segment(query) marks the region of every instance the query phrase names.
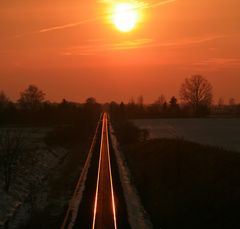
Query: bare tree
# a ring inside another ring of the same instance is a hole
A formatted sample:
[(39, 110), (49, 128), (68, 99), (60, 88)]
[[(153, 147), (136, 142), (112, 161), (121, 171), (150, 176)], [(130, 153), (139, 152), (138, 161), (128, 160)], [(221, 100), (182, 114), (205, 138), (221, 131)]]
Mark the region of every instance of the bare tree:
[(180, 92), (180, 98), (186, 103), (192, 107), (195, 114), (203, 113), (202, 112), (203, 110), (208, 109), (212, 103), (213, 95), (213, 91), (212, 86), (209, 81), (202, 76), (200, 75), (193, 75), (192, 77), (185, 79), (184, 83), (181, 85)]
[(39, 109), (43, 102), (45, 98), (45, 93), (36, 86), (34, 85), (29, 85), (29, 87), (24, 91), (20, 93), (20, 98), (18, 101), (19, 105), (20, 103), (21, 108), (29, 110), (35, 110)]
[(219, 107), (223, 107), (224, 105), (224, 101), (222, 97), (220, 97), (218, 101), (218, 105)]
[(0, 109), (4, 109), (9, 105), (10, 101), (10, 100), (2, 90), (0, 93)]
[(236, 101), (235, 98), (230, 98), (229, 101), (229, 106), (235, 106), (236, 105)]
[(229, 100), (229, 104), (228, 109), (231, 114), (236, 114), (237, 112), (237, 103), (235, 99), (236, 98), (230, 98)]
[(96, 104), (97, 102), (95, 98), (94, 97), (90, 97), (86, 99), (86, 104)]
[(163, 105), (166, 101), (166, 99), (164, 95), (162, 93), (155, 102), (155, 104), (160, 105), (158, 106), (163, 106)]
[(137, 100), (137, 104), (141, 107), (143, 107), (144, 99), (142, 95), (140, 95)]
[(0, 141), (0, 153), (1, 167), (3, 171), (5, 183), (5, 189), (8, 193), (14, 174), (16, 174), (16, 173), (18, 162), (19, 161), (22, 150), (23, 150), (24, 142), (22, 131), (21, 131), (14, 129), (6, 129), (8, 130), (4, 130), (1, 132)]
[(173, 96), (170, 100), (169, 102), (170, 108), (174, 108), (178, 107), (178, 105), (176, 97)]
[(154, 102), (151, 106), (151, 108), (152, 112), (157, 113), (158, 113), (162, 112), (165, 108), (166, 104), (167, 104), (165, 96), (162, 94), (154, 101)]
[(133, 96), (129, 99), (129, 103), (127, 104), (131, 105), (135, 105), (135, 101)]
[(221, 96), (218, 100), (217, 107), (216, 107), (218, 112), (221, 113), (224, 111), (224, 100)]

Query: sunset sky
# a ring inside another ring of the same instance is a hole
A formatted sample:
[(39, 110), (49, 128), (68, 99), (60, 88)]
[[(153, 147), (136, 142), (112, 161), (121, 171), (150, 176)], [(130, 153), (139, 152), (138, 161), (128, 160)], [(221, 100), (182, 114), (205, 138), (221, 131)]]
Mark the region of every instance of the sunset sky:
[(183, 80), (193, 74), (202, 74), (213, 84), (215, 100), (222, 96), (226, 102), (233, 96), (240, 103), (240, 0), (197, 0), (135, 1), (140, 18), (132, 31), (125, 33), (119, 31), (111, 21), (112, 8), (120, 1), (108, 0), (100, 0), (96, 1), (88, 0), (44, 0), (40, 1), (28, 0), (9, 0), (0, 2), (0, 88), (13, 100), (17, 99), (20, 92), (30, 84), (35, 84), (45, 91), (49, 100), (59, 101), (63, 98), (70, 100), (83, 102), (88, 96), (94, 96), (99, 102), (105, 102), (113, 100), (128, 102), (131, 97), (143, 95), (146, 103), (154, 101), (160, 94), (165, 94), (168, 100), (172, 95), (178, 96), (179, 88)]

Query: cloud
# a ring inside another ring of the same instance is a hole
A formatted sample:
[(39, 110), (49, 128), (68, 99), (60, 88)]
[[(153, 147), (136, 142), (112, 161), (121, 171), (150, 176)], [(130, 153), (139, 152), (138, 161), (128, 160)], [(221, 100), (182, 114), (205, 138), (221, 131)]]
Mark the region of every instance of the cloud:
[(83, 24), (93, 21), (97, 20), (95, 19), (86, 19), (88, 20), (83, 20), (75, 23), (71, 23), (63, 25), (51, 27), (39, 30), (34, 33), (45, 33), (51, 31), (57, 30), (61, 30), (67, 28), (75, 27), (80, 25)]
[(202, 60), (198, 62), (195, 62), (191, 65), (198, 67), (207, 67), (222, 68), (240, 68), (240, 58), (228, 58), (217, 57), (213, 58), (210, 58)]
[[(136, 5), (136, 9), (141, 8), (150, 8), (157, 7), (163, 5), (164, 5), (178, 1), (176, 0), (164, 0), (153, 2), (148, 2), (132, 0), (131, 2)], [(97, 2), (105, 4), (111, 4), (109, 5), (115, 4), (120, 1), (112, 0), (100, 0)]]
[(163, 43), (165, 42), (161, 43), (161, 42), (153, 44), (154, 47), (179, 47), (192, 45), (199, 44), (203, 43), (220, 39), (225, 38), (230, 36), (228, 35), (203, 35), (205, 36), (191, 37), (190, 37), (175, 41), (171, 42)]
[(176, 2), (178, 0), (166, 0), (164, 1), (160, 1), (153, 3), (145, 3), (147, 4), (143, 7), (146, 8), (152, 8), (168, 4)]
[(187, 46), (202, 44), (203, 43), (208, 42), (227, 37), (226, 35), (204, 35), (206, 36), (192, 37), (191, 37), (180, 40), (169, 42), (162, 42), (156, 41), (150, 38), (146, 38), (130, 40), (127, 40), (119, 42), (113, 42), (105, 43), (104, 40), (93, 39), (88, 41), (88, 44), (79, 46), (71, 47), (68, 48), (61, 52), (61, 55), (94, 55), (108, 51), (126, 50), (135, 49), (158, 48), (171, 47), (175, 48), (179, 48)]
[(21, 34), (16, 35), (15, 38), (17, 38), (27, 35), (39, 34), (44, 33), (51, 32), (57, 30), (63, 30), (63, 29), (76, 27), (82, 24), (88, 23), (94, 21), (98, 20), (96, 19), (98, 18), (91, 18), (93, 19), (88, 19), (72, 23), (68, 23), (68, 24), (61, 25), (45, 28), (38, 30), (27, 33)]
[(143, 46), (147, 44), (152, 43), (153, 40), (148, 38), (146, 38), (142, 39), (128, 40), (120, 42), (104, 43), (100, 43), (94, 40), (89, 41), (89, 44), (75, 47), (71, 47), (66, 49), (62, 52), (61, 51), (61, 55), (67, 55), (65, 56), (72, 55), (94, 55), (108, 51), (121, 50), (125, 50), (141, 48)]

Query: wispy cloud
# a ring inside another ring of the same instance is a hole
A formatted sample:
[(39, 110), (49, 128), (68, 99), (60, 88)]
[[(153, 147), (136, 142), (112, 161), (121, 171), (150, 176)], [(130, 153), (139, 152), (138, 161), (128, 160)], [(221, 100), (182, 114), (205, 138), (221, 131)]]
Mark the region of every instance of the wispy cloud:
[(51, 31), (57, 30), (61, 30), (67, 28), (75, 27), (80, 25), (83, 24), (93, 21), (97, 20), (96, 19), (97, 18), (93, 19), (89, 19), (80, 21), (75, 23), (71, 23), (63, 25), (51, 27), (39, 30), (34, 33), (45, 33)]
[[(27, 35), (39, 34), (44, 33), (51, 32), (59, 30), (64, 30), (64, 29), (76, 27), (87, 23), (97, 21), (107, 17), (111, 15), (108, 14), (103, 14), (105, 15), (100, 15), (100, 16), (82, 20), (80, 21), (69, 23), (64, 24), (62, 25), (58, 25), (50, 27), (44, 28), (38, 30), (32, 31), (28, 33), (19, 34), (15, 36), (14, 37), (14, 38), (18, 38)], [(142, 9), (158, 7), (164, 5), (178, 1), (176, 0), (163, 0), (161, 1), (154, 2), (152, 3), (148, 3), (137, 1), (135, 1), (139, 4), (136, 4), (136, 9)], [(102, 1), (100, 2), (105, 3), (115, 2), (117, 1)]]
[(151, 39), (138, 39), (134, 40), (124, 41), (123, 42), (112, 44), (112, 45), (111, 49), (114, 50), (118, 50), (131, 49), (140, 48), (140, 47), (150, 43), (154, 40)]
[(191, 65), (198, 67), (206, 67), (223, 68), (230, 67), (232, 68), (237, 67), (235, 68), (240, 68), (240, 58), (230, 58), (217, 57), (213, 58), (209, 58), (202, 60), (198, 62), (195, 62)]
[(88, 19), (72, 23), (65, 24), (63, 25), (59, 25), (51, 27), (43, 28), (39, 30), (34, 31), (27, 33), (19, 34), (14, 37), (17, 38), (27, 35), (39, 34), (44, 33), (51, 32), (57, 30), (62, 30), (64, 29), (76, 27), (83, 24), (91, 22), (98, 20), (98, 18), (91, 18), (93, 19)]
[(182, 39), (170, 42), (164, 43), (165, 42), (160, 42), (153, 44), (152, 45), (152, 46), (156, 47), (179, 47), (192, 45), (204, 43), (220, 39), (225, 38), (230, 36), (228, 35), (203, 35), (205, 36), (189, 37)]
[(212, 41), (226, 37), (226, 35), (205, 35), (207, 36), (191, 37), (180, 40), (169, 42), (160, 42), (150, 38), (137, 39), (131, 40), (127, 40), (119, 42), (109, 42), (107, 43), (103, 41), (105, 40), (97, 40), (99, 39), (93, 40), (89, 40), (87, 44), (85, 45), (70, 47), (61, 52), (61, 55), (94, 55), (108, 51), (126, 50), (135, 49), (158, 48), (165, 48), (163, 47), (171, 48), (169, 47), (175, 48), (179, 48), (187, 46), (196, 45)]
[[(133, 0), (130, 2), (134, 3), (135, 6), (136, 4), (136, 8), (134, 9), (139, 9), (150, 8), (157, 7), (163, 5), (169, 4), (178, 1), (176, 0), (164, 0), (152, 2), (148, 2)], [(120, 1), (112, 0), (99, 0), (98, 2), (100, 3), (113, 5), (117, 3), (118, 2)]]
[(94, 42), (90, 41), (89, 44), (84, 45), (75, 47), (71, 47), (66, 49), (62, 52), (61, 51), (61, 55), (67, 55), (65, 56), (72, 55), (94, 55), (108, 51), (121, 50), (126, 50), (139, 48), (152, 42), (154, 40), (146, 38), (144, 39), (140, 39), (130, 40), (119, 42), (104, 43)]
[(143, 7), (146, 8), (152, 8), (168, 4), (178, 1), (176, 0), (163, 0), (165, 1), (160, 1), (153, 3), (145, 3), (147, 4)]

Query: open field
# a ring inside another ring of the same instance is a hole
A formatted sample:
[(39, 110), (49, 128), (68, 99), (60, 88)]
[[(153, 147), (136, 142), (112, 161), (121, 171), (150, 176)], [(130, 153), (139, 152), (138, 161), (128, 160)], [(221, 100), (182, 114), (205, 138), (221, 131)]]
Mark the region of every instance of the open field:
[[(83, 165), (89, 146), (89, 141), (81, 138), (79, 133), (74, 132), (75, 129), (70, 126), (60, 128), (40, 127), (15, 127), (10, 127), (0, 128), (0, 138), (1, 136), (0, 147), (1, 154), (0, 173), (0, 229), (7, 225), (11, 228), (59, 228), (64, 214), (67, 207), (77, 180), (80, 171)], [(19, 153), (17, 163), (12, 165), (12, 180), (10, 186), (9, 191), (5, 191), (5, 180), (4, 165), (3, 161), (5, 152), (10, 143), (8, 141), (14, 142), (19, 139), (22, 143), (22, 147)], [(75, 137), (69, 144), (69, 139), (64, 138), (66, 132), (73, 137), (78, 134), (78, 141), (74, 141)]]
[[(4, 225), (8, 220), (10, 228), (15, 228), (30, 216), (33, 208), (33, 204), (37, 203), (36, 193), (41, 189), (51, 170), (67, 155), (68, 151), (61, 147), (50, 147), (46, 145), (44, 140), (51, 128), (12, 128), (0, 128), (1, 145), (0, 147), (1, 151), (0, 182), (0, 227)], [(9, 190), (5, 191), (6, 168), (7, 164), (11, 164), (12, 165), (7, 167), (9, 175), (11, 171), (11, 180)], [(16, 155), (16, 159), (12, 156), (14, 152), (10, 150), (15, 146), (17, 141), (21, 141), (22, 148), (13, 148), (17, 150)], [(30, 210), (26, 210), (28, 206)], [(14, 163), (10, 163), (13, 161), (14, 159)], [(43, 192), (41, 196), (44, 196)]]
[[(116, 132), (121, 145), (121, 149), (124, 154), (133, 179), (144, 207), (149, 215), (153, 224), (154, 228), (171, 229), (179, 228), (190, 229), (216, 229), (225, 228), (232, 229), (239, 228), (239, 212), (240, 198), (239, 194), (240, 186), (238, 179), (240, 172), (240, 162), (239, 145), (238, 141), (240, 120), (236, 119), (169, 119), (153, 120), (136, 120), (132, 121), (139, 127), (148, 129), (150, 133), (150, 140), (144, 140), (125, 142), (122, 140), (133, 127), (122, 124), (121, 126), (116, 126)], [(216, 145), (217, 147), (209, 145)]]
[(224, 228), (233, 229), (240, 228), (239, 218), (240, 194), (240, 185), (239, 181), (240, 167), (240, 160), (239, 153), (237, 153), (209, 146), (205, 146), (179, 139), (153, 139), (146, 141), (126, 146), (122, 148), (137, 188), (144, 206), (151, 218), (154, 228), (171, 229), (179, 228), (188, 229), (217, 229)]
[(216, 119), (211, 118), (207, 119), (145, 119), (133, 120), (134, 124), (135, 124), (140, 128), (146, 129), (149, 131), (151, 139), (156, 138), (179, 138), (203, 144), (212, 145), (224, 148), (229, 150), (240, 151), (240, 119), (235, 118), (229, 119)]

